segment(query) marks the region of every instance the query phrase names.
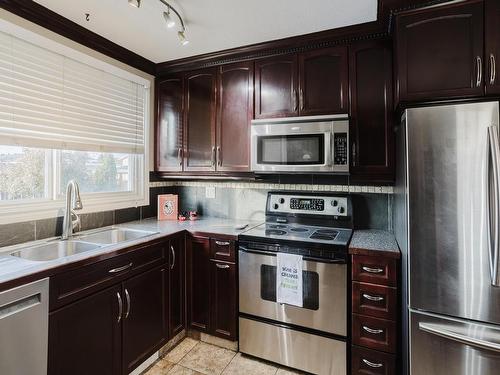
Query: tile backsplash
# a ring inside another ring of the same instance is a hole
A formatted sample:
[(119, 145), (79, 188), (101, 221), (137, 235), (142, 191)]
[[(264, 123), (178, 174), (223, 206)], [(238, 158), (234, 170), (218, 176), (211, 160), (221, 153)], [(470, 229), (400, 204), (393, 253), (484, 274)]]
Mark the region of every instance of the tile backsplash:
[[(156, 181), (150, 183), (150, 206), (132, 207), (123, 209), (85, 214), (80, 215), (81, 223), (80, 230), (87, 230), (157, 216), (157, 195), (173, 193), (179, 195), (179, 212), (194, 210), (198, 211), (200, 215), (231, 219), (248, 220), (264, 220), (267, 192), (271, 190), (289, 190), (351, 193), (353, 200), (355, 228), (364, 229), (369, 228), (391, 230), (392, 226), (390, 212), (392, 208), (393, 187), (387, 186), (318, 185), (312, 184), (284, 184), (252, 182), (176, 181)], [(61, 235), (63, 217), (45, 219), (11, 224), (0, 225), (0, 247), (57, 236)], [(215, 188), (215, 198), (206, 198), (206, 187)]]

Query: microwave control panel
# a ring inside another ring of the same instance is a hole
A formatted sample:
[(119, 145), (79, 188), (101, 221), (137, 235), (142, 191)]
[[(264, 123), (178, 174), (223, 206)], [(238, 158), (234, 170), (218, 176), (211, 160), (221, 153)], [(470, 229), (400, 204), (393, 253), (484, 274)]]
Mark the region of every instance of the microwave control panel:
[(348, 138), (347, 133), (334, 133), (334, 154), (333, 156), (335, 165), (348, 165)]

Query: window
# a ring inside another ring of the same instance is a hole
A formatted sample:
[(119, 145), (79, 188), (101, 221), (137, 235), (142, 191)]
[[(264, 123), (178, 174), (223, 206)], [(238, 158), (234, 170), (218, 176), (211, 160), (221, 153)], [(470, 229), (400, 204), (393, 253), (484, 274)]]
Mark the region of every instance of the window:
[(85, 212), (108, 210), (148, 204), (148, 119), (149, 81), (4, 21), (0, 19), (0, 224), (10, 222), (36, 219), (61, 215), (67, 182), (73, 178), (79, 183)]

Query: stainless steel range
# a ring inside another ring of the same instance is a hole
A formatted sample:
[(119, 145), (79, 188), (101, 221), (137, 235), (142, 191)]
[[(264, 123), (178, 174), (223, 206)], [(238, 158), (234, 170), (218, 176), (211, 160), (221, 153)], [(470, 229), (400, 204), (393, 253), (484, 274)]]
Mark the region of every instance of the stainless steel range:
[[(239, 318), (240, 352), (252, 355), (311, 373), (329, 375), (346, 374), (347, 299), (347, 247), (352, 234), (352, 208), (349, 196), (290, 192), (270, 192), (267, 199), (266, 222), (244, 233), (239, 236)], [(300, 306), (277, 302), (277, 266), (279, 253), (295, 254), (301, 256), (302, 282), (302, 300)]]

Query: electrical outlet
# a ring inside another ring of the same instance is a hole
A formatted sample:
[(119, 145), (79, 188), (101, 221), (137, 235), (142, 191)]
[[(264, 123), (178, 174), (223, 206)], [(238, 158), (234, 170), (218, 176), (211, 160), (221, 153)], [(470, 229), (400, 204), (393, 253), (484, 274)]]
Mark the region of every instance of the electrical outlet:
[(215, 199), (216, 197), (216, 188), (214, 187), (206, 187), (206, 198), (209, 199)]

